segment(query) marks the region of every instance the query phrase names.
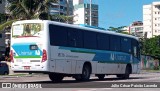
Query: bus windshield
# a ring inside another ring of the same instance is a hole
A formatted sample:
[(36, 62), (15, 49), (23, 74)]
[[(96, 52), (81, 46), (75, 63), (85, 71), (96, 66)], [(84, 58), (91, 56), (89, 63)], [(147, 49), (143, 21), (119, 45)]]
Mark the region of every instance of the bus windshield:
[(30, 37), (34, 36), (32, 37), (36, 36), (40, 36), (42, 33), (41, 34), (42, 28), (42, 24), (40, 23), (28, 23), (24, 24), (21, 24), (13, 25), (12, 30), (12, 37), (18, 37), (16, 38), (21, 37), (25, 37), (26, 36)]

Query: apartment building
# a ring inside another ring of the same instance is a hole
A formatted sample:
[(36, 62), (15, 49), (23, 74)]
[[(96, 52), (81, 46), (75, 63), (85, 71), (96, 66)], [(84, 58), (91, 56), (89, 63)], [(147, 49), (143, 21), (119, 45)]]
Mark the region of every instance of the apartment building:
[(50, 8), (49, 6), (49, 11), (51, 15), (57, 14), (60, 15), (73, 15), (73, 0), (53, 0), (50, 2), (51, 4)]
[(5, 0), (0, 0), (0, 13), (5, 13)]
[[(74, 7), (74, 15), (75, 15), (73, 19), (73, 23), (76, 24), (83, 24), (90, 25), (90, 4), (76, 4)], [(94, 4), (91, 4), (91, 26), (97, 26), (98, 28), (98, 17), (99, 19), (98, 14), (98, 5)]]
[(144, 5), (143, 8), (143, 29), (144, 37), (148, 38), (152, 38), (152, 37), (160, 35), (160, 2), (154, 2), (148, 5)]
[(129, 28), (130, 31), (130, 35), (131, 34), (138, 37), (142, 38), (143, 36), (143, 22), (141, 21), (137, 21), (133, 22), (130, 26), (130, 30)]

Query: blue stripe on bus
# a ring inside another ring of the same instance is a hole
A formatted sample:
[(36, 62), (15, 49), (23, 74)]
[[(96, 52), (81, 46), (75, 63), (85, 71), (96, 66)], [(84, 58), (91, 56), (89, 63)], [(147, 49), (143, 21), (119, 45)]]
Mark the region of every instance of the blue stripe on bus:
[(70, 50), (71, 52), (86, 53), (92, 54), (95, 55), (93, 59), (92, 60), (92, 61), (96, 61), (104, 63), (139, 63), (139, 60), (135, 57), (134, 57), (130, 54), (125, 53), (121, 52), (110, 51), (96, 50), (89, 49), (79, 48), (64, 47), (59, 47), (59, 49)]

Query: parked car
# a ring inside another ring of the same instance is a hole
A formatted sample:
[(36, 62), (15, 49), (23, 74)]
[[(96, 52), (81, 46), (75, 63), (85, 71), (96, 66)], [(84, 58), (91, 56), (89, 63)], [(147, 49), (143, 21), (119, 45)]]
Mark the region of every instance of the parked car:
[(1, 55), (0, 56), (0, 61), (5, 61), (5, 55), (3, 54)]
[(9, 73), (9, 65), (8, 67), (7, 63), (3, 62), (0, 62), (0, 75), (8, 75)]

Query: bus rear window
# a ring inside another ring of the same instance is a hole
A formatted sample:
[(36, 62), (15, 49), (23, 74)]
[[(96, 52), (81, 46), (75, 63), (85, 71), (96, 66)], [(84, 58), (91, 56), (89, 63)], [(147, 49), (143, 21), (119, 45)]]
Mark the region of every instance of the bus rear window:
[(41, 35), (42, 28), (42, 24), (38, 23), (27, 23), (25, 24), (21, 24), (13, 25), (12, 30), (12, 37), (16, 37), (29, 36), (37, 36)]

